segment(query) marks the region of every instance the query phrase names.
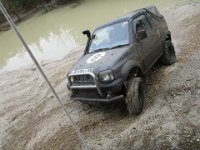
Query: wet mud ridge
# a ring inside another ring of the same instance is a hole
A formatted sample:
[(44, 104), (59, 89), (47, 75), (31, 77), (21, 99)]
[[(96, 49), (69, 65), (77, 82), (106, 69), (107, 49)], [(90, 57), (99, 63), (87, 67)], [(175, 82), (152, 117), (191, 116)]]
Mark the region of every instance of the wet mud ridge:
[[(177, 53), (177, 63), (171, 66), (162, 66), (156, 65), (149, 73), (146, 78), (145, 107), (143, 113), (136, 117), (127, 115), (125, 106), (121, 103), (102, 104), (93, 106), (79, 102), (69, 101), (66, 85), (67, 81), (66, 76), (66, 72), (70, 67), (81, 55), (81, 50), (75, 52), (61, 60), (42, 64), (44, 69), (62, 100), (84, 135), (89, 145), (94, 149), (118, 149), (122, 150), (127, 149), (200, 149), (200, 4), (192, 4), (190, 5), (176, 6), (164, 12), (173, 36)], [(77, 136), (71, 124), (62, 111), (48, 87), (44, 82), (38, 71), (33, 67), (27, 68), (5, 73), (0, 75), (0, 149), (10, 150), (17, 149), (54, 150), (61, 149), (83, 149)]]

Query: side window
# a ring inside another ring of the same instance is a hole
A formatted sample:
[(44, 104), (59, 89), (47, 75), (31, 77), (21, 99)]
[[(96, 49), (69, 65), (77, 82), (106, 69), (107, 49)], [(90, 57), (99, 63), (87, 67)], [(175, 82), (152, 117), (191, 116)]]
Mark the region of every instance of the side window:
[(146, 38), (147, 38), (147, 32), (150, 28), (150, 24), (149, 23), (145, 17), (146, 16), (141, 16), (143, 17), (139, 17), (136, 21), (135, 26), (136, 37), (137, 41), (140, 41)]
[(146, 18), (145, 17), (141, 20), (139, 20), (143, 25), (145, 29), (146, 30), (150, 29), (150, 25)]

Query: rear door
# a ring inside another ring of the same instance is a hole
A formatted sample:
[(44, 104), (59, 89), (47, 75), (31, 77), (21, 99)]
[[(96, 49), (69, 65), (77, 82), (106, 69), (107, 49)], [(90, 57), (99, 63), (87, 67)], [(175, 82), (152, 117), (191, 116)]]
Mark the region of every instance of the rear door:
[[(150, 22), (148, 20), (145, 15), (142, 15), (137, 18), (133, 20), (134, 36), (136, 40), (135, 41), (138, 53), (141, 61), (142, 61), (146, 71), (151, 67), (154, 62), (155, 56), (153, 53), (155, 52), (155, 46), (156, 40), (153, 33), (156, 31), (152, 30)], [(142, 34), (140, 37), (140, 33), (142, 32)], [(146, 31), (146, 37), (145, 35), (144, 31), (145, 33)]]

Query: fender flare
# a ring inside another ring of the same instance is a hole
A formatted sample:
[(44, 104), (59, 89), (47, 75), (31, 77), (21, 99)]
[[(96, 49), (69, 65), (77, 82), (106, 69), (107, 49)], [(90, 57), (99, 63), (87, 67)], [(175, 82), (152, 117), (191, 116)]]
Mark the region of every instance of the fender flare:
[(130, 61), (126, 62), (122, 68), (122, 72), (121, 70), (123, 80), (126, 81), (129, 74), (132, 69), (137, 67), (138, 68), (141, 70), (143, 76), (144, 74), (144, 70), (142, 68), (141, 64), (134, 60), (128, 60)]

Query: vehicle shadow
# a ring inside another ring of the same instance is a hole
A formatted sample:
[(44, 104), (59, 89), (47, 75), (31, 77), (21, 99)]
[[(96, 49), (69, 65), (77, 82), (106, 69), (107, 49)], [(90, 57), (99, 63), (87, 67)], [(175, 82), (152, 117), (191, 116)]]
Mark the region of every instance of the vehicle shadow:
[(121, 100), (120, 100), (113, 102), (108, 103), (94, 102), (81, 102), (83, 107), (87, 107), (87, 109), (93, 109), (93, 111), (99, 111), (107, 114), (108, 113), (112, 113), (120, 115), (127, 115), (128, 113), (126, 109), (126, 105), (123, 99)]

